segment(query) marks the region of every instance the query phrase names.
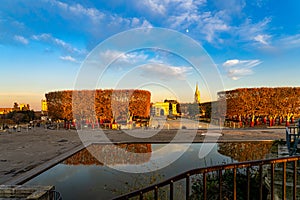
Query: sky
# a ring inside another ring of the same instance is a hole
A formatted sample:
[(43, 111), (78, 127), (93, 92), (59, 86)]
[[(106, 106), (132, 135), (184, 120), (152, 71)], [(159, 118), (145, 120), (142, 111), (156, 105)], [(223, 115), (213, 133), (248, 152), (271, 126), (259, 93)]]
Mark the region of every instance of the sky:
[[(40, 102), (45, 93), (52, 91), (85, 88), (89, 89), (128, 88), (146, 89), (151, 91), (153, 101), (176, 98), (183, 102), (192, 102), (195, 86), (198, 83), (201, 94), (202, 102), (216, 99), (215, 93), (222, 89), (227, 90), (246, 87), (274, 87), (287, 86), (296, 87), (300, 86), (299, 70), (300, 56), (300, 1), (296, 0), (198, 0), (126, 0), (100, 0), (96, 1), (82, 0), (2, 0), (0, 8), (0, 65), (1, 69), (0, 90), (0, 107), (12, 107), (14, 102), (30, 104), (32, 109), (41, 110)], [(160, 29), (154, 36), (170, 49), (148, 47), (142, 41), (149, 41), (147, 34), (128, 37), (122, 33), (143, 28), (141, 29)], [(200, 69), (191, 62), (193, 51), (183, 43), (195, 43), (202, 48), (197, 52), (200, 59), (204, 59), (201, 65), (205, 67)], [(124, 46), (139, 42), (143, 45), (124, 52)], [(102, 46), (111, 44), (116, 37), (123, 46), (116, 45), (106, 49)], [(176, 33), (180, 40), (163, 36), (166, 32), (171, 34)], [(90, 71), (91, 61), (96, 61)], [(82, 84), (81, 79), (92, 84)], [(108, 60), (105, 67), (98, 67)], [(180, 51), (181, 45), (185, 46), (184, 51)], [(89, 67), (89, 73), (83, 73)], [(210, 76), (205, 70), (211, 71)], [(78, 87), (78, 81), (82, 85)], [(213, 88), (217, 83), (218, 87)]]

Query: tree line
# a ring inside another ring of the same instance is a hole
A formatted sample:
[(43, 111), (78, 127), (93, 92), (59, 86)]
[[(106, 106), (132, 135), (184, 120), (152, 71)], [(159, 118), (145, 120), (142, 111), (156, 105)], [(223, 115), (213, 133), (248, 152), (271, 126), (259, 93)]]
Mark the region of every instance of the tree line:
[(279, 124), (285, 122), (288, 126), (290, 122), (294, 122), (294, 118), (298, 118), (300, 114), (300, 87), (286, 87), (268, 88), (262, 87), (264, 88), (243, 88), (227, 91), (219, 92), (218, 94), (219, 100), (225, 100), (227, 103), (226, 115), (227, 119), (230, 119), (242, 122), (245, 120), (250, 119), (250, 126), (254, 126), (255, 124), (264, 123), (268, 122), (271, 125), (275, 125), (275, 121)]
[(151, 94), (149, 91), (141, 90), (103, 90), (97, 89), (99, 90), (71, 90), (50, 92), (45, 95), (47, 100), (48, 112), (49, 117), (54, 120), (62, 119), (65, 120), (88, 120), (92, 121), (99, 120), (112, 122), (112, 120), (123, 121), (128, 119), (128, 117), (143, 118), (148, 118), (150, 114), (150, 100)]
[(4, 124), (14, 124), (25, 123), (29, 123), (31, 121), (36, 119), (36, 117), (34, 111), (32, 110), (19, 111), (13, 110), (13, 111), (6, 114), (1, 115), (0, 121), (0, 125), (1, 123), (4, 127)]
[(104, 145), (92, 144), (80, 151), (70, 157), (64, 161), (64, 164), (71, 165), (101, 165), (105, 164), (107, 165), (128, 164), (142, 164), (147, 162), (150, 160), (152, 149), (151, 144), (122, 144)]

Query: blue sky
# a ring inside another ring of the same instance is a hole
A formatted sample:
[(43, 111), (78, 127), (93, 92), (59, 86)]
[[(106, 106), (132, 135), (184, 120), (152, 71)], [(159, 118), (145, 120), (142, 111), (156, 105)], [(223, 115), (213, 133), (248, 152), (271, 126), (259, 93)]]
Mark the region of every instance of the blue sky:
[[(241, 0), (141, 0), (137, 1), (103, 0), (97, 1), (79, 0), (75, 1), (57, 0), (2, 0), (0, 8), (0, 63), (2, 75), (0, 87), (0, 107), (11, 107), (14, 101), (28, 103), (36, 110), (40, 110), (40, 101), (46, 92), (56, 90), (73, 89), (79, 72), (85, 59), (98, 44), (123, 31), (127, 31), (134, 28), (148, 28), (155, 27), (171, 29), (189, 37), (201, 45), (215, 64), (220, 73), (220, 77), (226, 90), (243, 87), (257, 87), (300, 86), (299, 76), (300, 50), (300, 0), (253, 0), (249, 1)], [(99, 81), (97, 87), (104, 88), (113, 88), (120, 83), (125, 84), (132, 80), (133, 76), (127, 77), (129, 72), (142, 79), (141, 72), (146, 73), (146, 78), (154, 80), (161, 80), (161, 82), (153, 81), (152, 86), (147, 81), (141, 88), (151, 90), (154, 101), (177, 97), (182, 101), (188, 102), (193, 100), (194, 85), (198, 82), (204, 100), (211, 100), (206, 84), (214, 84), (206, 81), (205, 77), (195, 76), (192, 66), (179, 56), (171, 52), (144, 50), (125, 53), (115, 61), (120, 67), (129, 57), (128, 70), (122, 73), (122, 68), (113, 67), (106, 71), (105, 77)], [(165, 77), (173, 77), (173, 89), (163, 88), (170, 79)], [(122, 53), (115, 50), (104, 52), (104, 56), (110, 57), (115, 53)], [(137, 61), (129, 71), (132, 61)], [(121, 81), (113, 78), (123, 76)]]

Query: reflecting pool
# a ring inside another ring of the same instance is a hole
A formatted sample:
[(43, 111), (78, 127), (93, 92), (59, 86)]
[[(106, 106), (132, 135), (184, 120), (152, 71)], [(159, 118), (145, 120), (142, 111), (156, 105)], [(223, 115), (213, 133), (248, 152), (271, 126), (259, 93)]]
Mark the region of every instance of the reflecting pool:
[[(66, 159), (52, 168), (44, 172), (26, 183), (26, 185), (54, 185), (61, 194), (64, 199), (109, 199), (124, 193), (141, 188), (156, 183), (185, 171), (196, 168), (249, 160), (266, 158), (270, 152), (272, 146), (272, 142), (251, 142), (246, 143), (222, 143), (218, 144), (206, 143), (180, 144), (169, 144), (167, 149), (164, 144), (111, 144), (107, 145), (103, 144), (93, 144)], [(148, 173), (129, 173), (134, 171), (138, 172), (141, 168)], [(180, 154), (179, 158), (174, 160)]]

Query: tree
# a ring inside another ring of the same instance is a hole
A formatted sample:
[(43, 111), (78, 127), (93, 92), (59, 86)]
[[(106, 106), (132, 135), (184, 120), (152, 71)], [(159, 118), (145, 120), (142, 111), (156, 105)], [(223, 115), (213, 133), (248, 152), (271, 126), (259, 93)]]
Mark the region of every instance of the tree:
[(143, 90), (81, 90), (77, 91), (60, 91), (47, 93), (46, 97), (48, 105), (48, 113), (51, 118), (56, 119), (60, 119), (71, 120), (75, 119), (80, 121), (83, 120), (93, 121), (98, 120), (108, 120), (110, 121), (114, 119), (126, 120), (128, 112), (135, 117), (144, 118), (149, 117), (150, 113), (150, 99), (151, 93), (147, 91)]
[(250, 118), (254, 119), (258, 117), (267, 117), (270, 121), (270, 125), (274, 125), (273, 124), (278, 116), (284, 117), (289, 120), (291, 116), (296, 117), (300, 117), (300, 101), (299, 97), (300, 93), (300, 87), (280, 87), (276, 88), (242, 88), (218, 93), (219, 97), (225, 99), (227, 103), (226, 117), (231, 118), (242, 116), (245, 118), (251, 117)]
[(27, 123), (35, 119), (35, 115), (34, 111), (26, 110), (28, 111), (15, 111), (11, 112), (6, 115), (6, 119), (10, 119), (14, 121), (14, 123)]
[(17, 102), (14, 102), (13, 110), (17, 111), (18, 109), (19, 111), (19, 106)]
[(197, 117), (196, 116), (201, 114), (199, 104), (197, 103), (193, 103), (186, 105), (188, 106), (187, 110), (189, 114), (189, 116), (193, 117)]

